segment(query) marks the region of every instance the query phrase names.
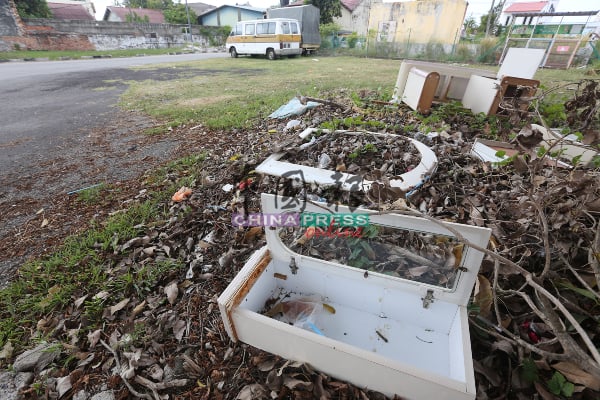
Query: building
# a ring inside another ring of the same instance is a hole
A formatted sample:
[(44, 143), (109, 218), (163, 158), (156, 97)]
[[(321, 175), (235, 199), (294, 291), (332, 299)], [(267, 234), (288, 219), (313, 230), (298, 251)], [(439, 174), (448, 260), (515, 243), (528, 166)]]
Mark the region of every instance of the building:
[(188, 2), (187, 4), (190, 10), (192, 10), (195, 12), (196, 16), (199, 16), (207, 12), (216, 8), (216, 6), (200, 2), (194, 3), (192, 3)]
[(64, 20), (95, 20), (94, 13), (95, 15), (95, 10), (94, 6), (91, 2), (71, 0), (53, 0), (52, 2), (48, 2), (47, 4), (52, 14), (52, 18)]
[(337, 17), (333, 20), (345, 31), (355, 32), (360, 36), (367, 36), (369, 23), (370, 0), (341, 0), (341, 17)]
[(452, 45), (459, 40), (463, 22), (466, 14), (467, 0), (433, 0), (384, 2), (380, 0), (372, 0), (369, 18), (368, 30), (377, 32), (376, 42), (386, 42), (409, 45), (416, 44), (430, 44)]
[(245, 20), (261, 19), (265, 16), (266, 9), (247, 6), (231, 5), (224, 5), (208, 11), (198, 16), (198, 25), (211, 26), (226, 26), (233, 27), (237, 22)]
[(555, 12), (558, 0), (552, 0), (548, 1), (520, 2), (508, 2), (505, 7), (501, 15), (500, 21), (503, 21), (505, 25), (514, 24), (522, 24), (524, 25), (531, 24), (533, 17), (527, 14), (536, 13), (550, 13)]
[(125, 7), (107, 6), (103, 19), (104, 21), (123, 22), (130, 22), (133, 20), (138, 19), (152, 23), (165, 23), (165, 19), (161, 10), (152, 9), (134, 8)]

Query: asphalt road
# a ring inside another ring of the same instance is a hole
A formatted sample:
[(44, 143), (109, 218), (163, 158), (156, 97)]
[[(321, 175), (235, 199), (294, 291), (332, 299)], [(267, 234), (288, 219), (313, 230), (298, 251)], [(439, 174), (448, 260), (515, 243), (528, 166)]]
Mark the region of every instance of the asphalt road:
[(0, 200), (10, 194), (10, 184), (3, 180), (9, 171), (16, 177), (30, 169), (35, 174), (35, 166), (55, 155), (68, 155), (70, 144), (81, 139), (92, 129), (104, 125), (116, 116), (115, 106), (120, 95), (126, 88), (124, 81), (151, 79), (163, 80), (176, 78), (186, 71), (179, 69), (167, 68), (156, 70), (132, 70), (131, 67), (186, 61), (198, 61), (210, 58), (229, 56), (224, 53), (198, 53), (193, 54), (104, 59), (37, 62), (16, 62), (0, 63)]
[[(66, 210), (60, 206), (70, 200), (69, 192), (100, 183), (116, 184), (135, 178), (144, 171), (170, 159), (180, 145), (176, 137), (143, 134), (145, 128), (155, 126), (156, 122), (140, 113), (122, 111), (116, 106), (120, 95), (127, 89), (127, 81), (154, 80), (158, 81), (191, 77), (202, 74), (202, 69), (164, 64), (185, 61), (198, 61), (218, 57), (229, 57), (224, 53), (201, 53), (184, 55), (42, 62), (18, 62), (0, 63), (0, 288), (10, 280), (16, 268), (29, 257), (39, 254), (88, 220), (76, 207)], [(131, 68), (150, 64), (154, 68), (142, 69)], [(47, 226), (41, 226), (40, 218), (49, 222)]]

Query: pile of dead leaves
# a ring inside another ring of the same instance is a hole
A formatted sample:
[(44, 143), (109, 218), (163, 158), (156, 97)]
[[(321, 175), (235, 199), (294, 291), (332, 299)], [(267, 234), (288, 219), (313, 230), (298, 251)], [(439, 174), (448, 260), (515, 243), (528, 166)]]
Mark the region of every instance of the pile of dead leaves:
[[(158, 286), (149, 291), (136, 290), (135, 284), (123, 292), (88, 293), (85, 287), (62, 314), (49, 315), (29, 327), (62, 346), (60, 357), (72, 359), (67, 368), (48, 370), (37, 378), (45, 384), (47, 398), (81, 398), (107, 389), (117, 398), (232, 399), (376, 399), (385, 397), (336, 380), (305, 365), (280, 359), (241, 343), (232, 343), (224, 331), (216, 300), (253, 251), (265, 244), (262, 230), (233, 228), (230, 214), (242, 207), (248, 212), (259, 211), (259, 194), (266, 191), (279, 192), (285, 189), (281, 183), (254, 174), (255, 167), (274, 150), (286, 150), (290, 159), (297, 160), (298, 130), (335, 119), (360, 116), (362, 120), (385, 121), (387, 127), (379, 132), (398, 133), (399, 126), (418, 126), (422, 121), (406, 108), (366, 102), (368, 108), (338, 107), (349, 100), (335, 98), (335, 106), (325, 103), (302, 116), (295, 129), (285, 129), (287, 121), (262, 121), (253, 132), (240, 131), (223, 134), (201, 131), (189, 147), (208, 152), (204, 176), (180, 198), (168, 201), (169, 219), (136, 228), (144, 233), (130, 240), (117, 240), (110, 251), (97, 250), (97, 256), (104, 259), (106, 270), (113, 281), (126, 274), (141, 275), (143, 270), (170, 263), (184, 266), (161, 275)], [(559, 168), (529, 154), (521, 161), (498, 166), (482, 162), (469, 154), (475, 138), (489, 133), (489, 129), (460, 129), (460, 122), (439, 127), (438, 135), (409, 134), (424, 140), (438, 156), (437, 172), (410, 196), (389, 197), (384, 204), (369, 204), (387, 210), (401, 198), (407, 208), (430, 218), (492, 228), (493, 233), (470, 307), (470, 325), (478, 398), (543, 399), (563, 398), (597, 399), (600, 393), (600, 174), (593, 168)], [(372, 156), (371, 149), (388, 151), (392, 159), (408, 162), (394, 167), (410, 168), (412, 156), (397, 155), (393, 143), (372, 144), (368, 134), (357, 136), (357, 143), (343, 143), (340, 138), (308, 155), (312, 163), (322, 163), (326, 152), (333, 171), (341, 166), (368, 173), (383, 167), (382, 160)], [(101, 324), (90, 324), (80, 306), (89, 299), (101, 303), (104, 311)], [(334, 190), (318, 192), (333, 204), (339, 193)], [(36, 397), (32, 386), (22, 390), (26, 397)], [(591, 122), (586, 129), (598, 129)], [(339, 150), (328, 154), (332, 146)]]

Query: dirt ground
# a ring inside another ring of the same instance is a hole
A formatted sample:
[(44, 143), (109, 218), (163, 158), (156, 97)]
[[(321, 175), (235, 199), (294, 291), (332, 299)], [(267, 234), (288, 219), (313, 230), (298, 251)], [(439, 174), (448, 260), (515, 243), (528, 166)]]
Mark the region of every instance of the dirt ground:
[(97, 184), (108, 184), (120, 186), (123, 199), (135, 194), (138, 182), (136, 178), (146, 170), (152, 169), (182, 153), (182, 138), (169, 135), (148, 135), (143, 133), (144, 129), (158, 124), (150, 118), (136, 113), (122, 111), (106, 126), (93, 129), (78, 139), (64, 144), (64, 153), (48, 158), (45, 162), (26, 168), (16, 169), (0, 175), (0, 184), (3, 194), (0, 201), (0, 288), (13, 279), (19, 266), (28, 259), (50, 252), (67, 236), (83, 230), (95, 213), (103, 213), (96, 206), (74, 201), (75, 196), (69, 193)]

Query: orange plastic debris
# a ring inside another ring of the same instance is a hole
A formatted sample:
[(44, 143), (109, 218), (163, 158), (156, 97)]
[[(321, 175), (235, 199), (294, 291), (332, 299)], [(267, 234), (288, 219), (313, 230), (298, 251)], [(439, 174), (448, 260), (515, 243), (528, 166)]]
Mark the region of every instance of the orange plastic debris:
[(192, 192), (192, 189), (184, 186), (185, 187), (181, 187), (172, 197), (172, 200), (176, 202), (180, 202), (186, 199), (191, 196)]

